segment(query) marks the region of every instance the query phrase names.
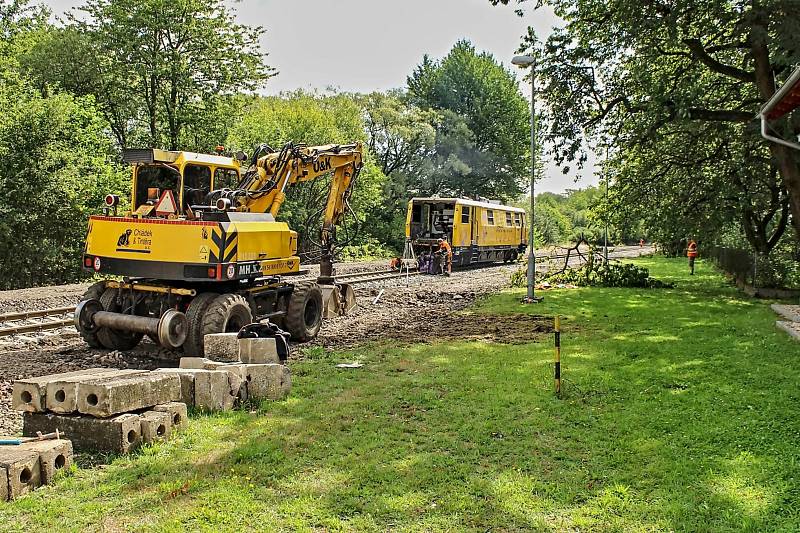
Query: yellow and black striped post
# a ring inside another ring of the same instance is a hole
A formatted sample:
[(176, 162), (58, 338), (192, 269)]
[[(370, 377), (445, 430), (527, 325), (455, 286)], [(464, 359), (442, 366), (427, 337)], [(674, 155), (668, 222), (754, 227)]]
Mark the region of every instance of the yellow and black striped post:
[(554, 369), (555, 391), (560, 398), (561, 392), (561, 359), (560, 342), (561, 338), (560, 321), (560, 316), (556, 315), (555, 319), (554, 336), (555, 353), (554, 354)]

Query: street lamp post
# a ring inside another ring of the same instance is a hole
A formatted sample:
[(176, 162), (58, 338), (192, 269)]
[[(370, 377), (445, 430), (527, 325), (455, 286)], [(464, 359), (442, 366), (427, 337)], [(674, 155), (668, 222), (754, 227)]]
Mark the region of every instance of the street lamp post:
[(530, 198), (531, 216), (529, 222), (529, 242), (528, 246), (529, 252), (527, 275), (527, 295), (524, 301), (527, 303), (536, 303), (542, 299), (535, 297), (535, 262), (534, 229), (535, 207), (535, 183), (536, 161), (536, 126), (535, 103), (535, 57), (528, 55), (518, 55), (513, 57), (512, 64), (521, 68), (530, 68), (531, 82), (531, 167)]

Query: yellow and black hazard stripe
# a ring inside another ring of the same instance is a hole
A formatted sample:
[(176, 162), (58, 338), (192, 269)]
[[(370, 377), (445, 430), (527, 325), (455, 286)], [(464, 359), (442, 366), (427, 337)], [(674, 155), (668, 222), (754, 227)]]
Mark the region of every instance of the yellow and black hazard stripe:
[(554, 357), (554, 372), (555, 390), (556, 394), (560, 396), (561, 392), (561, 329), (560, 325), (561, 321), (559, 315), (556, 315), (554, 322), (554, 346), (555, 350)]
[(231, 262), (236, 255), (238, 250), (238, 233), (233, 225), (228, 223), (219, 223), (217, 227), (212, 230), (212, 242), (209, 255), (209, 263), (226, 263)]

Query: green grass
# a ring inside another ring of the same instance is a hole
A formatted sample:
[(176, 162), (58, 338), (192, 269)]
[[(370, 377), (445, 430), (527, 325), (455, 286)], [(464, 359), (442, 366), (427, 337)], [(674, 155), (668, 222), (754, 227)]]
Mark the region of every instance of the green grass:
[[(0, 508), (1, 530), (125, 529), (144, 530), (355, 530), (597, 530), (794, 531), (800, 529), (800, 442), (798, 345), (777, 330), (767, 303), (743, 298), (701, 261), (694, 277), (686, 275), (685, 260), (639, 259), (657, 277), (677, 283), (670, 290), (582, 289), (546, 292), (544, 303), (530, 307), (517, 303), (522, 291), (508, 292), (481, 302), (474, 312), (563, 314), (564, 398), (556, 399), (552, 391), (552, 341), (549, 335), (521, 345), (468, 342), (401, 347), (379, 346), (341, 355), (312, 350), (305, 361), (293, 365), (294, 388), (289, 401), (262, 405), (258, 413), (236, 412), (193, 419), (190, 430), (173, 441), (115, 461), (105, 468), (81, 469), (52, 486)], [(359, 370), (337, 370), (334, 363), (357, 359), (365, 365)]]

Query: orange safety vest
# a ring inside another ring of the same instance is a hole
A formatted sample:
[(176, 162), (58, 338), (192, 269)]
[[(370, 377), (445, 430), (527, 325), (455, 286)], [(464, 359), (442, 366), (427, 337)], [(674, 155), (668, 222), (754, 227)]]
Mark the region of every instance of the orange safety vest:
[(447, 255), (450, 259), (452, 256), (452, 251), (451, 247), (447, 241), (443, 241), (440, 245), (440, 250), (447, 251)]
[(690, 241), (687, 252), (687, 257), (693, 258), (697, 257), (698, 254), (697, 249), (697, 245), (694, 241)]

